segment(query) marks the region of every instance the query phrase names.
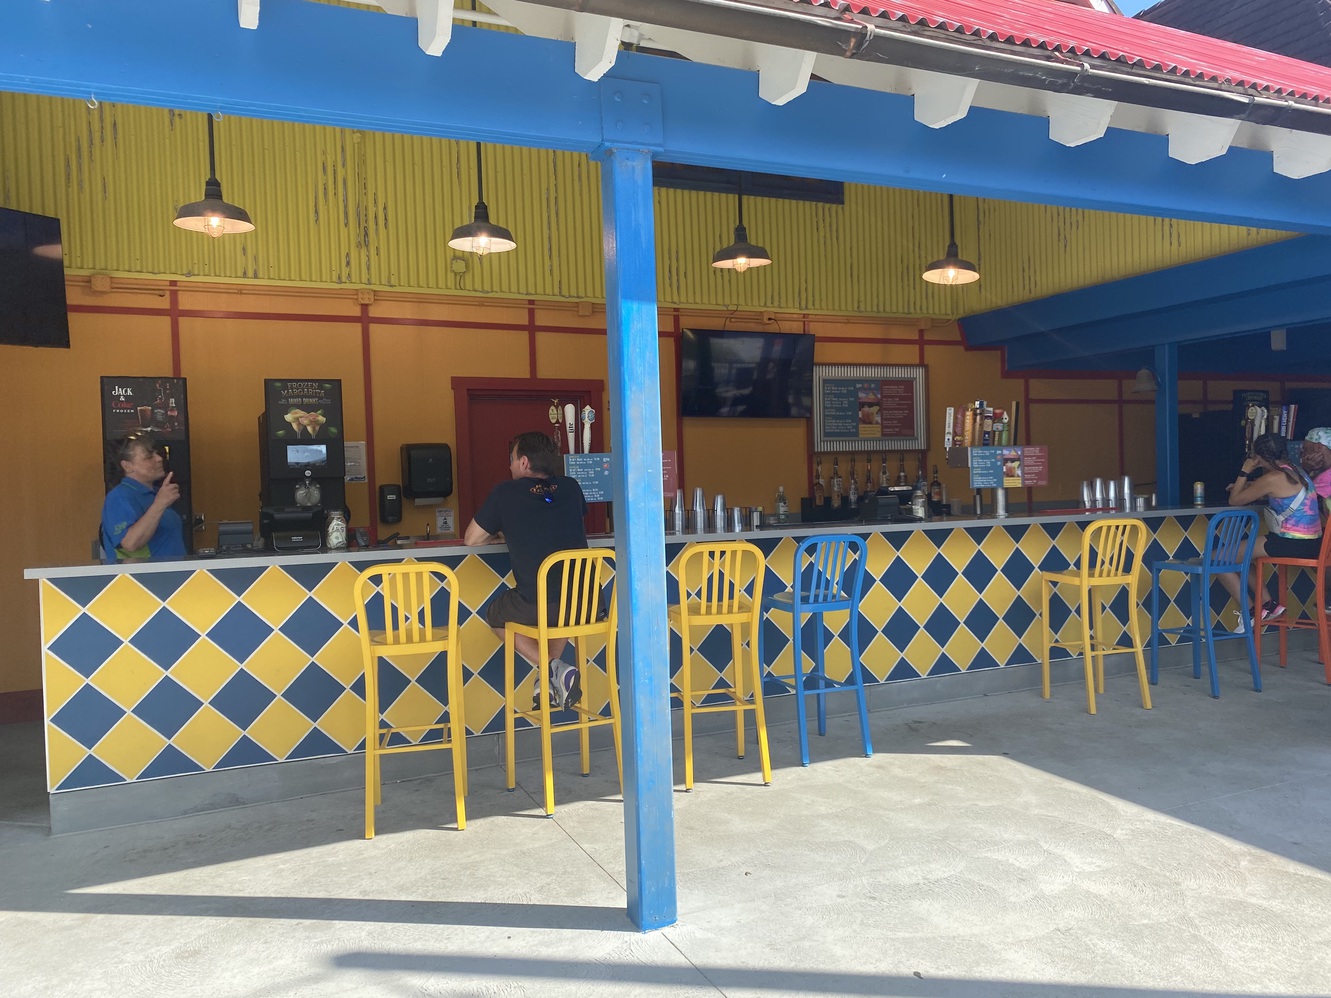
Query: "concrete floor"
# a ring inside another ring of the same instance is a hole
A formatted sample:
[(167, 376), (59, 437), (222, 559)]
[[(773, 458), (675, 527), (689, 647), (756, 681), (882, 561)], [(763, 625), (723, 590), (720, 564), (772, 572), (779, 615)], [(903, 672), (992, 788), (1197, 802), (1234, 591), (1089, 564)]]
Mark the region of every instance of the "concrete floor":
[(636, 933), (625, 917), (621, 805), (610, 755), (598, 754), (589, 780), (576, 776), (576, 754), (557, 761), (557, 816), (540, 816), (538, 765), (525, 765), (517, 795), (504, 793), (501, 770), (474, 759), (468, 829), (452, 831), (451, 782), (434, 777), (387, 786), (375, 841), (361, 839), (359, 793), (341, 793), (112, 830), (51, 837), (46, 830), (38, 725), (0, 726), (0, 995), (181, 996), (817, 995), (1153, 998), (1169, 995), (1331, 995), (1331, 692), (1312, 653), (1302, 652), (1283, 671), (1268, 664), (1260, 696), (1246, 687), (1241, 663), (1224, 664), (1220, 701), (1184, 668), (1163, 671), (1154, 711), (1142, 711), (1130, 676), (1113, 677), (1097, 717), (1088, 716), (1080, 685), (1058, 686), (1047, 703), (1033, 690), (875, 712), (873, 759), (861, 757), (851, 718), (835, 718), (831, 736), (813, 741), (813, 766), (801, 769), (791, 726), (773, 725), (774, 784), (762, 787), (755, 754), (740, 762), (724, 734), (699, 739), (697, 792), (676, 794), (680, 922), (652, 935)]

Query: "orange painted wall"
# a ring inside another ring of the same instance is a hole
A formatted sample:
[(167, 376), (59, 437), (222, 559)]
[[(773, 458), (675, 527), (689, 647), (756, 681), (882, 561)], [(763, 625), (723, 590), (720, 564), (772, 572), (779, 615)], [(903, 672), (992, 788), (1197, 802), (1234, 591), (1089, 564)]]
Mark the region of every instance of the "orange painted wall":
[[(37, 584), (22, 579), (23, 568), (88, 563), (101, 505), (99, 376), (172, 374), (174, 349), (189, 385), (196, 509), (209, 523), (197, 543), (211, 546), (221, 519), (257, 520), (257, 426), (264, 378), (340, 378), (343, 386), (347, 440), (363, 440), (373, 422), (374, 473), (379, 482), (400, 480), (398, 447), (402, 442), (456, 441), (451, 377), (602, 379), (607, 375), (602, 306), (380, 293), (363, 305), (355, 291), (118, 280), (112, 293), (93, 294), (86, 278), (70, 277), (71, 350), (0, 346), (14, 427), (4, 513), (0, 520), (0, 627), (8, 637), (0, 657), (0, 694), (40, 686)], [(969, 399), (1026, 400), (1031, 442), (1048, 443), (1055, 484), (1035, 498), (1070, 498), (1082, 478), (1127, 472), (1143, 484), (1154, 476), (1153, 400), (1129, 395), (1131, 376), (1084, 379), (1003, 377), (999, 352), (965, 350), (954, 325), (900, 319), (715, 312), (663, 309), (660, 314), (663, 447), (681, 451), (682, 485), (723, 492), (732, 504), (773, 507), (776, 486), (785, 485), (793, 505), (807, 492), (812, 467), (809, 424), (798, 420), (679, 420), (677, 406), (675, 333), (690, 326), (813, 332), (818, 363), (926, 364), (932, 439), (926, 464), (939, 464), (952, 497), (966, 497), (965, 471), (946, 469), (940, 433), (943, 409)], [(1231, 383), (1188, 382), (1183, 385), (1184, 411), (1228, 407)], [(347, 487), (354, 524), (365, 524), (372, 502), (366, 484)], [(419, 533), (432, 511), (409, 508), (405, 532)], [(1268, 388), (1277, 399), (1285, 386), (1274, 382), (1241, 385)]]

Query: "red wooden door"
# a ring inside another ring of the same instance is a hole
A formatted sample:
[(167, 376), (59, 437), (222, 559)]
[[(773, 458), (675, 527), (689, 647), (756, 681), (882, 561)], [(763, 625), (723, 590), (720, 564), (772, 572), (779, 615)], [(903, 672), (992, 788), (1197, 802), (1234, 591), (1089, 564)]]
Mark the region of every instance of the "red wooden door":
[[(544, 432), (557, 440), (561, 455), (569, 452), (563, 412), (565, 404), (572, 404), (578, 414), (588, 404), (596, 411), (597, 420), (592, 423), (591, 452), (602, 452), (603, 432), (602, 383), (597, 381), (571, 381), (453, 378), (458, 436), (457, 470), (458, 474), (459, 519), (458, 528), (460, 535), (495, 484), (508, 478), (508, 443), (517, 434), (530, 431)], [(588, 533), (603, 533), (606, 528), (605, 505), (591, 503), (586, 521)], [(582, 428), (580, 418), (575, 427), (575, 451), (582, 452)], [(559, 424), (551, 424), (549, 413), (552, 405), (558, 405)]]

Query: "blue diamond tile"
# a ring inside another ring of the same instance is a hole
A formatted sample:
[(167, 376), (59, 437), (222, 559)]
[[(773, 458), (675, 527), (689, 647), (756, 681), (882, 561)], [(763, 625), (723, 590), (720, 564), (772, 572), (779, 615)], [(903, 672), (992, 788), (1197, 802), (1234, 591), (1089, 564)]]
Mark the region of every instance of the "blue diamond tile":
[(882, 632), (889, 642), (899, 649), (905, 649), (919, 631), (919, 626), (916, 622), (904, 608), (899, 607), (889, 618)]
[(959, 574), (955, 568), (943, 557), (935, 557), (922, 574), (921, 577), (933, 592), (940, 594), (945, 593)]
[(1000, 618), (985, 602), (978, 602), (966, 616), (963, 622), (969, 632), (982, 641), (990, 634)]
[(270, 763), (278, 760), (247, 736), (242, 735), (222, 757), (214, 767), (214, 770)]
[[(283, 693), (282, 698), (292, 705), (312, 722), (316, 722), (345, 691), (345, 687), (320, 667), (311, 663), (296, 677)], [(381, 688), (385, 673), (388, 669), (381, 669)], [(384, 706), (390, 701), (382, 701)]]
[(100, 761), (92, 757), (88, 757), (81, 762), (61, 783), (56, 789), (62, 791), (109, 785), (127, 782), (124, 778)]
[(82, 613), (48, 646), (51, 652), (85, 678), (90, 677), (122, 644), (120, 639), (90, 616)]
[(203, 772), (203, 768), (186, 756), (172, 745), (167, 744), (153, 761), (137, 776), (136, 780), (165, 777), (193, 773)]
[(245, 662), (253, 653), (272, 633), (274, 629), (243, 604), (236, 604), (207, 633), (208, 637), (233, 659), (239, 662)]
[(973, 557), (969, 559), (961, 574), (977, 593), (981, 593), (998, 573), (998, 569), (993, 564), (984, 554), (977, 552)]
[(202, 701), (168, 676), (160, 680), (135, 707), (135, 715), (167, 739), (171, 739), (194, 715), (202, 705)]
[(888, 592), (898, 599), (904, 596), (919, 578), (914, 570), (902, 559), (894, 558), (887, 566), (881, 575), (881, 582)]
[(48, 580), (55, 588), (68, 597), (79, 606), (85, 607), (97, 597), (116, 576), (111, 575), (101, 576), (78, 577), (72, 578), (55, 578)]
[[(417, 677), (416, 682), (426, 691), (442, 703), (447, 702), (447, 680), (444, 654), (440, 654), (433, 657)], [(572, 651), (570, 646), (570, 656)]]
[(134, 634), (129, 643), (161, 668), (168, 669), (199, 639), (198, 633), (170, 610), (163, 607)]
[(183, 584), (193, 576), (193, 572), (186, 571), (180, 572), (144, 573), (135, 575), (135, 579), (146, 589), (163, 602), (169, 600)]
[(98, 690), (90, 686), (83, 686), (51, 717), (53, 723), (85, 748), (91, 750), (117, 722), (125, 716), (126, 712)]
[(266, 686), (247, 672), (238, 672), (208, 701), (217, 711), (242, 730), (246, 730), (277, 696)]
[(320, 730), (314, 729), (288, 754), (287, 759), (296, 759), (335, 755), (345, 755), (345, 750)]
[(1003, 614), (1003, 619), (1016, 635), (1023, 635), (1038, 615), (1037, 611), (1033, 609), (1022, 599), (1015, 599), (1010, 606)]
[(210, 574), (238, 597), (243, 595), (266, 571), (266, 566), (214, 569)]
[(282, 626), (282, 633), (309, 656), (313, 657), (342, 626), (341, 622), (314, 598), (307, 598), (295, 611)]
[[(381, 711), (388, 709), (410, 684), (410, 680), (399, 670), (390, 663), (380, 660), (378, 672), (378, 689), (379, 707)], [(494, 688), (502, 691), (502, 665), (501, 663), (500, 685)], [(502, 664), (502, 652), (497, 652), (501, 657)]]
[(304, 588), (307, 592), (311, 592), (319, 586), (338, 565), (334, 563), (310, 564), (297, 564), (282, 566), (285, 574)]

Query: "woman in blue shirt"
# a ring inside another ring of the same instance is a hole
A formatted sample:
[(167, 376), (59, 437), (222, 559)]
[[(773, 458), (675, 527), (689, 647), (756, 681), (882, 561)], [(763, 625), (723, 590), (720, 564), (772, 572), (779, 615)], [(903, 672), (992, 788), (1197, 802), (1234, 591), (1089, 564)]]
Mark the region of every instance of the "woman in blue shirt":
[(164, 459), (151, 437), (133, 435), (122, 444), (117, 455), (124, 478), (105, 497), (102, 514), (103, 557), (109, 562), (130, 558), (182, 557), (186, 554), (181, 518), (171, 507), (180, 496), (180, 487), (174, 482), (172, 473), (164, 473)]

